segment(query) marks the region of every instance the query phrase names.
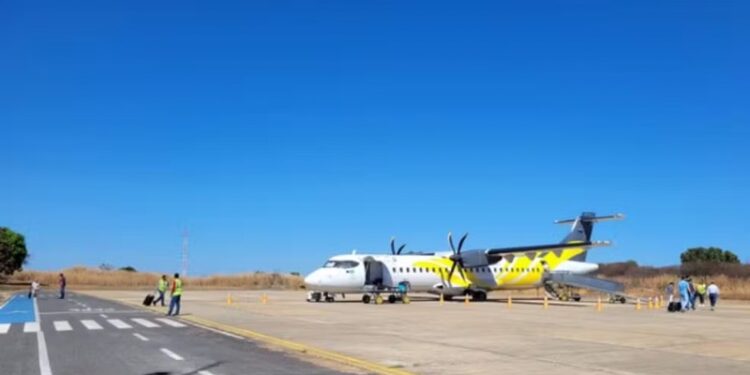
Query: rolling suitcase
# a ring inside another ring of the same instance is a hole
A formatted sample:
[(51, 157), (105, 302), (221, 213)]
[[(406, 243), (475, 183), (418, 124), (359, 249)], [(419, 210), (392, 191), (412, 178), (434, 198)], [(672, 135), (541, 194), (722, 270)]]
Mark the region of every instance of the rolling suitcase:
[(679, 302), (674, 301), (669, 303), (667, 308), (668, 310), (668, 312), (677, 312), (681, 311), (681, 303)]
[(147, 295), (144, 300), (143, 303), (144, 306), (150, 306), (152, 303), (154, 299), (154, 295), (152, 294), (147, 294)]

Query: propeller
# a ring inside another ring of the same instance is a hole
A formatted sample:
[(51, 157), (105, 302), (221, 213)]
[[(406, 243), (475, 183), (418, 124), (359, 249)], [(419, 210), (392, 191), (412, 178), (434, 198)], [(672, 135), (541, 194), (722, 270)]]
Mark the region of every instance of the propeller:
[(405, 248), (406, 244), (402, 244), (396, 251), (395, 242), (395, 237), (392, 237), (390, 243), (390, 247), (393, 255), (400, 255), (403, 249)]
[(454, 242), (452, 237), (452, 233), (448, 233), (448, 239), (451, 249), (453, 253), (449, 258), (453, 261), (453, 263), (447, 277), (449, 285), (452, 287), (451, 282), (452, 276), (456, 268), (458, 268), (462, 279), (466, 282), (466, 277), (463, 270), (463, 259), (461, 255), (461, 251), (464, 243), (469, 233), (464, 234), (460, 239), (458, 243), (458, 247), (454, 246)]

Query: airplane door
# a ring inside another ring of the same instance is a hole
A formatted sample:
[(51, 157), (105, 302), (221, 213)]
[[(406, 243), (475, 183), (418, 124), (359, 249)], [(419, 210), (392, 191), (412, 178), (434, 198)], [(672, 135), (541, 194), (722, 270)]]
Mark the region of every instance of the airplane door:
[(359, 287), (364, 286), (365, 282), (366, 274), (366, 268), (367, 262), (362, 262), (355, 267), (349, 268), (345, 270), (346, 274), (345, 276), (346, 282), (349, 286), (355, 287)]

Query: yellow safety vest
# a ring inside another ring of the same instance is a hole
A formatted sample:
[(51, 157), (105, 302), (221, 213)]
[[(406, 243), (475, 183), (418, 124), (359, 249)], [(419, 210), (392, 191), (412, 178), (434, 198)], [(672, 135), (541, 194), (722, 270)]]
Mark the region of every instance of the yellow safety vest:
[(167, 288), (167, 283), (165, 280), (161, 279), (160, 278), (158, 285), (158, 290), (161, 292), (165, 292)]
[(706, 292), (706, 284), (699, 284), (697, 288), (698, 293), (701, 294), (705, 294)]
[(174, 282), (174, 286), (175, 284), (174, 292), (171, 294), (174, 296), (181, 296), (183, 290), (182, 287), (182, 280), (180, 279), (175, 279)]

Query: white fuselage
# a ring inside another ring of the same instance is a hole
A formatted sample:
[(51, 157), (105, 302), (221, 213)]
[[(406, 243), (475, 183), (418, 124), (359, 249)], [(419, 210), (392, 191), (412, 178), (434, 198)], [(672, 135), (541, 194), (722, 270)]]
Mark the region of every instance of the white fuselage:
[(322, 267), (309, 274), (305, 279), (306, 288), (311, 291), (327, 293), (354, 293), (363, 292), (368, 285), (380, 285), (392, 288), (405, 282), (411, 292), (420, 292), (454, 294), (461, 294), (469, 288), (487, 291), (505, 289), (523, 289), (534, 288), (542, 285), (544, 272), (567, 272), (579, 274), (588, 273), (598, 269), (598, 264), (568, 260), (554, 264), (552, 270), (542, 257), (532, 259), (521, 257), (509, 262), (505, 259), (483, 267), (464, 268), (465, 278), (456, 270), (449, 281), (448, 276), (451, 262), (448, 258), (452, 253), (445, 252), (428, 255), (376, 255), (356, 254), (340, 255), (332, 258)]

